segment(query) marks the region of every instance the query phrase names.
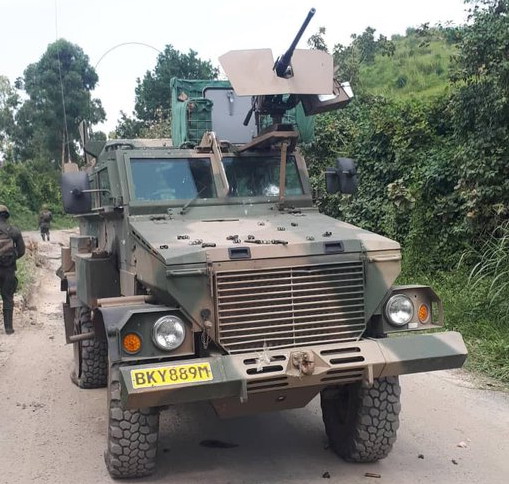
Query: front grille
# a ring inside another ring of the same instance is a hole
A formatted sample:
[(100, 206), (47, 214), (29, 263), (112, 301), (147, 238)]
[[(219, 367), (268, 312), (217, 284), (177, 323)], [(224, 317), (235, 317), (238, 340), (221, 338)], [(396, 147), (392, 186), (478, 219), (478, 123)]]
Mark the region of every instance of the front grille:
[(215, 281), (216, 307), (220, 344), (231, 353), (239, 353), (251, 351), (260, 351), (266, 348), (273, 349), (358, 340), (365, 327), (364, 304), (364, 282), (363, 265), (360, 260), (336, 263), (304, 266), (216, 272)]

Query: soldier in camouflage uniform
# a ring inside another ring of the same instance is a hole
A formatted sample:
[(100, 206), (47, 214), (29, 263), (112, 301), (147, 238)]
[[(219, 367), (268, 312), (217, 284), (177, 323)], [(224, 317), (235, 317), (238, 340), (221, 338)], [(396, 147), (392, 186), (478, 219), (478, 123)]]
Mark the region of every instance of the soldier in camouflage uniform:
[(42, 240), (45, 241), (45, 240), (50, 241), (50, 234), (49, 232), (50, 228), (50, 224), (52, 220), (52, 213), (46, 204), (44, 204), (39, 214), (39, 226)]
[(13, 324), (14, 294), (17, 288), (18, 281), (16, 277), (16, 260), (24, 255), (25, 251), (25, 246), (21, 232), (18, 228), (9, 224), (8, 219), (10, 215), (8, 208), (4, 205), (0, 205), (0, 292), (3, 303), (3, 318), (6, 335), (14, 333)]

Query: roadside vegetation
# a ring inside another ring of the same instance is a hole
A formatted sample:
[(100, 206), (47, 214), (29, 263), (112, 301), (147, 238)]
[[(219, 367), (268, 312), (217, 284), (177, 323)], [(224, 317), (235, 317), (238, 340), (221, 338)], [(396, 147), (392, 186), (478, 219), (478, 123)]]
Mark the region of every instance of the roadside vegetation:
[(23, 258), (19, 259), (17, 262), (17, 269), (16, 276), (18, 280), (18, 292), (22, 297), (24, 301), (27, 301), (30, 293), (33, 288), (33, 284), (35, 283), (38, 272), (38, 268), (41, 264), (40, 256), (37, 250), (37, 243), (27, 243), (26, 252)]
[[(341, 81), (350, 81), (357, 96), (347, 109), (317, 116), (314, 142), (305, 148), (314, 187), (322, 196), (318, 199), (322, 212), (398, 240), (404, 248), (404, 269), (399, 281), (433, 285), (445, 302), (447, 327), (461, 331), (471, 351), (468, 366), (509, 384), (509, 62), (509, 0), (465, 0), (470, 16), (465, 26), (438, 25), (409, 28), (404, 36), (384, 37), (371, 28), (353, 36), (349, 45), (336, 45), (331, 49)], [(0, 202), (10, 206), (14, 222), (24, 229), (36, 229), (39, 207), (46, 202), (56, 217), (54, 228), (73, 225), (73, 220), (62, 214), (58, 180), (61, 163), (70, 159), (82, 164), (77, 143), (79, 120), (86, 119), (93, 124), (105, 119), (100, 100), (90, 97), (98, 78), (81, 48), (62, 39), (52, 43), (39, 61), (30, 65), (14, 86), (0, 74), (0, 157), (4, 162), (0, 169)], [(157, 59), (154, 69), (141, 76), (135, 91), (135, 109), (131, 115), (123, 113), (112, 137), (139, 137), (168, 136), (170, 131), (169, 80), (172, 76), (192, 79), (217, 77), (218, 71), (210, 62), (201, 60), (196, 52), (180, 53), (169, 44)], [(358, 160), (359, 192), (355, 197), (325, 195), (323, 172), (340, 156)], [(312, 48), (328, 50), (324, 39), (325, 27), (307, 40)], [(66, 98), (68, 128), (64, 125), (60, 87), (55, 81), (61, 74)], [(33, 271), (22, 262), (19, 274), (22, 279)], [(95, 137), (105, 139), (105, 133), (95, 133)]]
[(426, 25), (417, 29), (409, 28), (405, 36), (395, 36), (391, 38), (394, 50), (391, 56), (377, 54), (372, 63), (361, 66), (360, 77), (362, 88), (371, 93), (396, 99), (421, 99), (440, 96), (446, 93), (450, 88), (448, 79), (451, 65), (451, 59), (458, 51), (455, 43), (458, 39), (456, 28), (430, 27)]
[(0, 200), (9, 207), (12, 217), (11, 222), (23, 230), (38, 230), (38, 214), (43, 204), (47, 204), (54, 215), (53, 228), (67, 228), (75, 225), (74, 219), (64, 214), (62, 207), (59, 183), (59, 172), (51, 164), (40, 161), (28, 161), (24, 163), (6, 163), (0, 171)]
[[(388, 40), (382, 36), (376, 39), (373, 28), (353, 38), (350, 47), (334, 47), (335, 59), (343, 64), (342, 79), (350, 79), (357, 88), (357, 98), (347, 109), (317, 117), (316, 140), (306, 150), (314, 186), (323, 195), (319, 202), (323, 212), (398, 240), (404, 248), (404, 268), (398, 282), (430, 284), (445, 301), (447, 327), (462, 332), (470, 351), (468, 367), (509, 384), (509, 67), (507, 60), (509, 49), (509, 0), (485, 0), (467, 2), (471, 7), (469, 24), (463, 27), (423, 26), (418, 29), (410, 29), (405, 37)], [(359, 192), (353, 197), (325, 195), (323, 172), (339, 156), (355, 158), (358, 162)]]

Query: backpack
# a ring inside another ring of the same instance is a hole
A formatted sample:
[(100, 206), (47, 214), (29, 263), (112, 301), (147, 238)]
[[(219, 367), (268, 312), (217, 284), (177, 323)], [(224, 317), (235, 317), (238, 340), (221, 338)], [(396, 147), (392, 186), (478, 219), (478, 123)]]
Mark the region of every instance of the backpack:
[(5, 230), (0, 229), (0, 267), (8, 267), (14, 265), (17, 258), (14, 242), (9, 233), (4, 231)]
[(40, 214), (40, 222), (43, 223), (48, 224), (51, 222), (52, 218), (52, 216), (51, 212), (46, 210), (47, 211), (42, 211)]

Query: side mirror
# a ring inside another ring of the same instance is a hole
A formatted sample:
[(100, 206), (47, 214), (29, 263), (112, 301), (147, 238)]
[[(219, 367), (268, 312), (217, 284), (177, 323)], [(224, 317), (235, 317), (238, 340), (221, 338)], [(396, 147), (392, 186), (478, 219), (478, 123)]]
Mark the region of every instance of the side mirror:
[(326, 189), (327, 193), (332, 194), (338, 193), (339, 191), (339, 177), (336, 169), (334, 168), (328, 168), (325, 173)]
[(306, 117), (307, 116), (313, 115), (339, 109), (346, 107), (354, 97), (354, 94), (349, 82), (340, 83), (334, 79), (333, 86), (333, 95), (302, 95), (300, 96)]
[(336, 168), (328, 168), (325, 173), (326, 179), (326, 189), (328, 193), (333, 194), (339, 192), (345, 194), (352, 194), (356, 193), (358, 186), (357, 170), (355, 161), (347, 158), (338, 158), (336, 161)]
[(92, 209), (92, 200), (90, 192), (90, 184), (88, 174), (85, 172), (68, 172), (62, 174), (61, 181), (61, 189), (64, 211), (68, 214), (81, 214), (90, 212)]

